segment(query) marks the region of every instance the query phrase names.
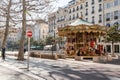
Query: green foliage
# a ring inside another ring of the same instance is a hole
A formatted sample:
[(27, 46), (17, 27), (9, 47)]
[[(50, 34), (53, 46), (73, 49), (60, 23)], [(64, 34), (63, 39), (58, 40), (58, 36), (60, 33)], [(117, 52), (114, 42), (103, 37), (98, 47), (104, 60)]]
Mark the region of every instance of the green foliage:
[(51, 36), (50, 36), (48, 37), (47, 37), (45, 41), (46, 45), (51, 45), (52, 44), (52, 40), (55, 39)]
[(40, 50), (43, 49), (44, 45), (45, 45), (45, 41), (43, 40), (35, 41), (32, 37), (30, 41), (31, 42), (31, 46), (34, 46), (36, 50)]
[(107, 32), (106, 40), (109, 42), (111, 41), (114, 42), (119, 42), (120, 40), (120, 34), (118, 30), (117, 31), (115, 26), (112, 27), (110, 27), (110, 28)]

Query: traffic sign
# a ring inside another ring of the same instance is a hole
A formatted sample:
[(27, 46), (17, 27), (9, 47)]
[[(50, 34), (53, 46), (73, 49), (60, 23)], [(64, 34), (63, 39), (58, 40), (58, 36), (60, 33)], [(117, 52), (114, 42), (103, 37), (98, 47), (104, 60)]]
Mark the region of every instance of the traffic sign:
[(32, 37), (32, 31), (28, 30), (30, 31), (27, 31), (27, 37)]

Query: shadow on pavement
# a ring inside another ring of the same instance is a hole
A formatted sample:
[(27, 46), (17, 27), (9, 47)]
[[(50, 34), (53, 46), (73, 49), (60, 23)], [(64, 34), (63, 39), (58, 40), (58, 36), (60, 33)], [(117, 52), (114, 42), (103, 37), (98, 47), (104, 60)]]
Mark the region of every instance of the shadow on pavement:
[[(49, 65), (44, 63), (45, 62), (41, 62), (35, 63), (33, 62), (32, 68), (33, 67), (37, 67), (35, 66), (40, 67), (44, 68), (44, 69), (49, 71), (47, 75), (41, 75), (41, 72), (40, 74), (36, 74), (36, 75), (45, 79), (46, 80), (111, 80), (111, 79), (100, 71), (94, 70), (96, 69), (84, 70), (72, 69), (68, 66), (70, 65), (63, 66), (65, 67), (53, 66)], [(105, 72), (110, 72), (111, 74), (111, 72), (106, 70)]]
[[(100, 70), (96, 68), (94, 68), (84, 69), (85, 64), (83, 67), (73, 68), (72, 69), (69, 65), (65, 65), (61, 67), (61, 66), (54, 65), (45, 63), (45, 61), (32, 61), (34, 60), (30, 61), (30, 67), (32, 67), (32, 70), (31, 69), (31, 73), (42, 78), (46, 80), (111, 80), (109, 76), (113, 77), (111, 76), (113, 75), (107, 74), (104, 73), (112, 73), (112, 71), (104, 69), (105, 70)], [(36, 72), (32, 72), (33, 71), (37, 70), (36, 71), (38, 72), (34, 73)], [(40, 73), (42, 72), (44, 72), (44, 73)], [(48, 71), (46, 72), (43, 71)]]
[(113, 61), (101, 62), (100, 63), (108, 64), (119, 65), (120, 65), (120, 60), (116, 59), (111, 60)]

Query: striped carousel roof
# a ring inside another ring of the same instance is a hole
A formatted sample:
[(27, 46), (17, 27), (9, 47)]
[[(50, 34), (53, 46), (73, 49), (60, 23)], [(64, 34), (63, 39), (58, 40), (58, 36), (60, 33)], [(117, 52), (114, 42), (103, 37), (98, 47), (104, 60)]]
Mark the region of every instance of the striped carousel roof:
[(78, 19), (72, 23), (70, 24), (69, 25), (69, 26), (73, 26), (82, 25), (95, 25), (91, 23), (86, 21), (81, 18), (80, 18)]

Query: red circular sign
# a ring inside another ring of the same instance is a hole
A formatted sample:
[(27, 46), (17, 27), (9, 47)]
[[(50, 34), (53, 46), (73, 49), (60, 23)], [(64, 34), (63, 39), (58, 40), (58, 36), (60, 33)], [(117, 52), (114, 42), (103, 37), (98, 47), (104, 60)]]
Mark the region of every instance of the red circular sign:
[(32, 36), (32, 31), (27, 31), (27, 36), (30, 37)]

